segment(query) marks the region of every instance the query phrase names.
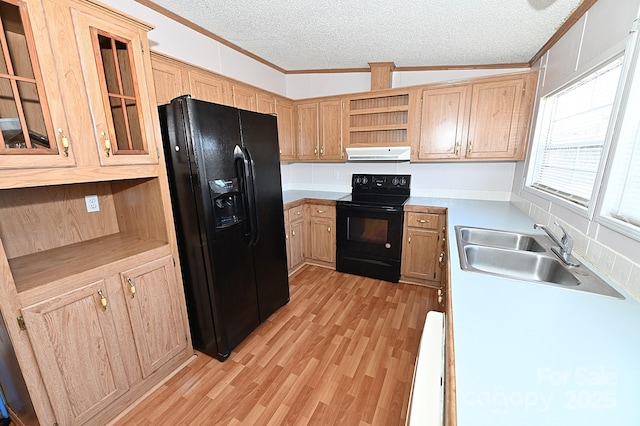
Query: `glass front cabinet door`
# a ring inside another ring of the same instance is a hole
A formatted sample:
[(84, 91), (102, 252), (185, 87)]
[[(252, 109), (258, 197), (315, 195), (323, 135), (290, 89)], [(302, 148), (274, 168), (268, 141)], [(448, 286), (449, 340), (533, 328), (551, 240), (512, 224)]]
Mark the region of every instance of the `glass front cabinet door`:
[(151, 69), (145, 63), (148, 48), (145, 43), (147, 29), (138, 29), (132, 26), (120, 25), (114, 20), (109, 21), (75, 9), (73, 13), (75, 30), (94, 123), (95, 134), (101, 165), (158, 164), (158, 154), (156, 148), (154, 122), (153, 118), (155, 111), (150, 108), (155, 104), (152, 98), (146, 71)]
[(59, 98), (59, 85), (54, 68), (52, 50), (45, 32), (40, 30), (45, 27), (42, 13), (35, 2), (27, 3), (16, 0), (0, 0), (0, 169), (24, 168), (61, 167), (75, 165), (71, 142), (67, 135), (67, 124), (62, 106), (58, 103), (47, 103)]

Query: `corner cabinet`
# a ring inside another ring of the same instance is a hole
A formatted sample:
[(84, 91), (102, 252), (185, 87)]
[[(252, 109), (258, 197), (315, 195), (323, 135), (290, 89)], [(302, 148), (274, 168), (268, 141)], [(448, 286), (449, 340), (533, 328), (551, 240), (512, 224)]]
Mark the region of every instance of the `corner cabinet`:
[(506, 76), (480, 79), (473, 83), (448, 85), (424, 88), (422, 92), (422, 99), (420, 140), (414, 153), (413, 161), (446, 160), (520, 160), (524, 158), (530, 125), (537, 80), (537, 71)]
[(401, 281), (425, 285), (440, 288), (442, 284), (443, 266), (446, 262), (445, 238), (446, 232), (446, 214), (444, 209), (439, 208), (407, 206), (404, 213), (403, 246), (401, 265)]
[[(153, 78), (146, 35), (150, 27), (97, 2), (78, 0), (0, 0), (2, 27), (3, 46), (8, 45), (11, 55), (3, 55), (8, 73), (0, 73), (3, 90), (0, 106), (3, 115), (0, 151), (0, 326), (8, 337), (2, 348), (14, 352), (19, 367), (8, 372), (25, 384), (39, 424), (106, 424), (193, 356), (169, 192), (154, 94), (150, 85)], [(17, 408), (21, 401), (6, 401)]]

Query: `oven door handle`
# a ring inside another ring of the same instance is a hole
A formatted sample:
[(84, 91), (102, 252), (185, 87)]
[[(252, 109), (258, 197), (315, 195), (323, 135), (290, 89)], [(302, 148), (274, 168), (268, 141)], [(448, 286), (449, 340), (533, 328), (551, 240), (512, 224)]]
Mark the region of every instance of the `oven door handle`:
[(377, 206), (365, 205), (354, 203), (350, 203), (347, 205), (338, 205), (337, 207), (340, 209), (357, 209), (362, 211), (385, 212), (400, 212), (403, 210), (399, 207), (387, 206)]

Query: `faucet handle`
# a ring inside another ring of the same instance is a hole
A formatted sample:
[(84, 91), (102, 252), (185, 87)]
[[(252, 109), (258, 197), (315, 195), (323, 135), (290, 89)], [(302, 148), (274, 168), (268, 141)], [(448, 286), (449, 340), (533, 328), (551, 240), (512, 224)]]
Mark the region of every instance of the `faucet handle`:
[(569, 235), (562, 225), (561, 225), (556, 221), (553, 223), (560, 228), (563, 233), (561, 240), (563, 250), (567, 255), (571, 254), (572, 249), (573, 245), (573, 240)]

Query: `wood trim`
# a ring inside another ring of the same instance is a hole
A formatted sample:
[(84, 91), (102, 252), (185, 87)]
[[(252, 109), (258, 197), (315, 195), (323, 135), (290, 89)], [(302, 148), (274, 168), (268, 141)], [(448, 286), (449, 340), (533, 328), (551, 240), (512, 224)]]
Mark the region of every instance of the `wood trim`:
[(539, 59), (565, 35), (568, 31), (598, 0), (583, 0), (580, 4), (563, 24), (530, 60), (528, 66), (532, 66)]
[(204, 28), (164, 8), (149, 0), (135, 0), (136, 2), (153, 10), (187, 27), (220, 43), (269, 67), (286, 74), (286, 70), (252, 53)]
[(489, 64), (467, 65), (450, 65), (428, 66), (408, 66), (404, 67), (400, 66), (395, 68), (395, 71), (431, 71), (454, 70), (488, 69), (517, 68), (530, 68), (529, 63), (500, 63), (496, 64)]

